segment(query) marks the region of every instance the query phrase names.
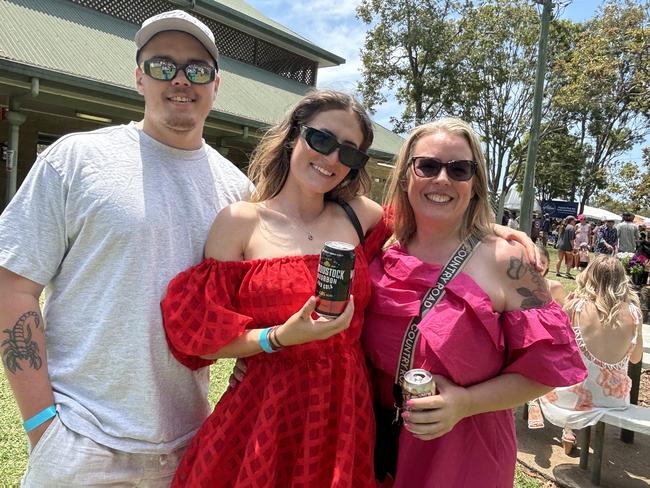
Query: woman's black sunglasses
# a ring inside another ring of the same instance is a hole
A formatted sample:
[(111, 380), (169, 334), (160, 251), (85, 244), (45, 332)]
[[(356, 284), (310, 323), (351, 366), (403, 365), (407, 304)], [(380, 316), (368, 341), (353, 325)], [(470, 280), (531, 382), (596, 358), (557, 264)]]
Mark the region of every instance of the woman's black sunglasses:
[(161, 81), (170, 81), (174, 79), (180, 70), (184, 71), (186, 77), (191, 83), (198, 84), (206, 84), (215, 81), (217, 68), (208, 63), (202, 62), (196, 62), (185, 64), (178, 64), (171, 60), (163, 58), (153, 58), (143, 62), (143, 72), (154, 79)]
[(311, 149), (323, 155), (328, 155), (338, 148), (339, 150), (339, 161), (350, 168), (356, 170), (362, 169), (369, 158), (368, 155), (350, 144), (343, 143), (339, 143), (335, 136), (329, 133), (307, 126), (300, 126), (300, 133)]
[(421, 156), (411, 158), (411, 164), (414, 174), (421, 178), (430, 178), (437, 177), (444, 166), (448, 177), (456, 181), (466, 181), (470, 180), (477, 170), (478, 166), (477, 162), (470, 160), (453, 160), (446, 163), (435, 157)]

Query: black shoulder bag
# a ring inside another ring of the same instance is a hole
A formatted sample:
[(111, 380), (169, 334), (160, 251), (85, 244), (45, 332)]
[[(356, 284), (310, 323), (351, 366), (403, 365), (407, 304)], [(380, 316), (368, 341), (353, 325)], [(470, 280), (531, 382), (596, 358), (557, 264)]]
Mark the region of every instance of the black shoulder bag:
[(376, 423), (376, 441), (374, 453), (375, 475), (378, 480), (383, 482), (387, 475), (395, 477), (397, 462), (399, 437), (401, 428), (401, 419), (400, 412), (403, 404), (402, 383), (405, 373), (412, 368), (414, 350), (421, 331), (416, 327), (426, 315), (440, 300), (444, 294), (444, 288), (453, 278), (459, 274), (466, 262), (481, 241), (476, 235), (470, 235), (455, 251), (444, 267), (434, 287), (429, 289), (422, 300), (419, 315), (412, 318), (405, 332), (403, 339), (393, 387), (393, 395), (395, 402), (395, 409), (388, 409), (375, 402), (374, 408)]

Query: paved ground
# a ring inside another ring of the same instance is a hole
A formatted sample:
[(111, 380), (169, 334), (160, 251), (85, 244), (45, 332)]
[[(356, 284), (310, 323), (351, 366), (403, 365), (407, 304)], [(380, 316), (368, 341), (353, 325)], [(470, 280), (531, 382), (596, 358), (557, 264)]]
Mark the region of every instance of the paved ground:
[[(590, 481), (590, 471), (579, 469), (579, 455), (577, 450), (570, 456), (566, 456), (560, 442), (562, 429), (546, 422), (546, 428), (537, 430), (529, 430), (523, 419), (523, 406), (516, 410), (516, 424), (519, 444), (518, 459), (521, 463), (561, 486), (571, 488), (586, 488), (595, 486)], [(634, 444), (623, 443), (620, 439), (620, 429), (607, 425), (606, 429), (600, 487), (621, 488), (650, 488), (650, 436), (635, 434)], [(650, 368), (650, 326), (646, 324), (643, 328), (644, 342), (644, 369)]]
[[(516, 410), (516, 424), (518, 436), (518, 461), (564, 487), (577, 488), (585, 488), (594, 486), (590, 481), (590, 472), (579, 468), (579, 455), (577, 450), (570, 456), (565, 455), (560, 440), (562, 429), (547, 423), (545, 429), (529, 430), (523, 419), (523, 407)], [(650, 484), (650, 436), (635, 434), (634, 444), (625, 444), (619, 439), (620, 429), (607, 425), (605, 433), (605, 443), (602, 468), (601, 487), (620, 488), (648, 488)]]

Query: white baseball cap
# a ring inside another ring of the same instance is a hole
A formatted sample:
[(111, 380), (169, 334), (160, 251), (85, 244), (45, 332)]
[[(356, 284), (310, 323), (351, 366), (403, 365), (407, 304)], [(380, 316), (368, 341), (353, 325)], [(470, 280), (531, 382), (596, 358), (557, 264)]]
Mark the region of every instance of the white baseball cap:
[(136, 34), (134, 39), (139, 52), (157, 33), (168, 31), (179, 31), (187, 33), (197, 39), (205, 48), (210, 53), (216, 64), (219, 53), (213, 33), (205, 24), (186, 12), (181, 10), (172, 10), (151, 17), (145, 20)]

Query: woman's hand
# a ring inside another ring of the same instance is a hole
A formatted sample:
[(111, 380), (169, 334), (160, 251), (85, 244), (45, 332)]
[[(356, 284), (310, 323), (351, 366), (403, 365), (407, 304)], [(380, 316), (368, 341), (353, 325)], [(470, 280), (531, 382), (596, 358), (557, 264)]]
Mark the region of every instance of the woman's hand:
[(289, 346), (301, 344), (318, 340), (324, 340), (346, 329), (350, 326), (354, 311), (354, 303), (353, 296), (351, 296), (345, 309), (342, 314), (334, 319), (330, 320), (320, 317), (316, 319), (311, 317), (319, 300), (312, 295), (302, 308), (276, 329), (276, 338), (282, 346)]
[(470, 399), (466, 389), (453, 383), (443, 376), (434, 375), (434, 380), (438, 389), (438, 395), (420, 398), (414, 398), (408, 401), (405, 406), (407, 410), (402, 413), (405, 428), (419, 439), (425, 441), (437, 438), (451, 431), (458, 422), (469, 415), (469, 403)]
[(229, 387), (234, 388), (242, 381), (247, 371), (245, 358), (239, 357), (236, 361), (234, 365), (233, 370), (229, 378)]
[(542, 271), (543, 267), (541, 261), (539, 261), (535, 243), (533, 242), (525, 232), (520, 231), (504, 226), (497, 224), (493, 224), (493, 229), (496, 235), (502, 239), (515, 241), (521, 244), (525, 249), (526, 256), (530, 263), (535, 266), (538, 270)]

